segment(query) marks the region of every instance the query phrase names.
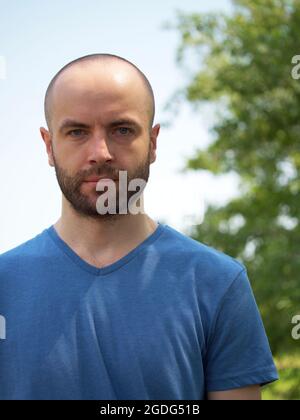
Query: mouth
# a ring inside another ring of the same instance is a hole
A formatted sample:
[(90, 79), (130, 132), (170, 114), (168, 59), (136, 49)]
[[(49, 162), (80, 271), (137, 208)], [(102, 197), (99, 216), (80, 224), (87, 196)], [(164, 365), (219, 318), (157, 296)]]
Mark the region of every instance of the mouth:
[(112, 178), (106, 177), (102, 177), (100, 178), (91, 178), (84, 181), (84, 182), (89, 183), (98, 183), (100, 181), (106, 182), (107, 181), (111, 181), (115, 182), (117, 180)]
[(99, 182), (102, 186), (106, 185), (108, 186), (112, 184), (113, 183), (114, 185), (118, 183), (118, 180), (109, 178), (98, 178), (100, 179), (92, 180), (86, 180), (82, 183), (90, 187), (92, 187), (92, 189), (96, 189), (96, 188)]

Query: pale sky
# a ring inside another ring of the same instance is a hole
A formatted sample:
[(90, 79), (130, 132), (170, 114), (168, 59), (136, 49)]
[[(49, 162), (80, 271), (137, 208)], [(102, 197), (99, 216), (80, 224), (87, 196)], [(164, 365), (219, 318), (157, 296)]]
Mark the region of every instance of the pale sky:
[[(176, 10), (188, 12), (203, 12), (217, 10), (230, 12), (230, 0), (193, 1), (167, 0), (162, 1), (112, 0), (108, 1), (94, 0), (14, 0), (0, 1), (0, 122), (1, 126), (0, 151), (1, 206), (0, 211), (0, 253), (12, 248), (36, 235), (58, 220), (61, 208), (61, 193), (56, 180), (54, 169), (49, 166), (44, 144), (40, 136), (39, 127), (44, 126), (43, 103), (45, 91), (51, 79), (60, 68), (73, 59), (88, 54), (99, 52), (119, 55), (133, 62), (145, 73), (154, 89), (157, 111), (154, 124), (164, 122), (169, 117), (164, 110), (164, 106), (173, 93), (187, 81), (186, 75), (177, 65), (175, 60), (179, 37), (178, 32), (165, 30), (161, 27), (167, 21), (176, 23)], [(236, 176), (216, 177), (206, 173), (194, 172), (184, 175), (180, 173), (187, 157), (192, 156), (195, 150), (208, 144), (210, 140), (209, 126), (212, 118), (209, 108), (197, 113), (188, 104), (183, 107), (170, 128), (162, 127), (158, 140), (157, 160), (151, 167), (150, 179), (145, 192), (145, 209), (148, 215), (158, 221), (163, 221), (183, 233), (194, 223), (202, 221), (207, 203), (224, 203), (232, 197), (238, 195), (238, 181)]]

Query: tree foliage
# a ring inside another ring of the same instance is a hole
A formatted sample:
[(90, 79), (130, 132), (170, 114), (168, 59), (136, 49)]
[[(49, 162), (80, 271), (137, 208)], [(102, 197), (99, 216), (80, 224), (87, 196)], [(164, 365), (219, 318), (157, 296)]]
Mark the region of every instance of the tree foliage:
[(186, 164), (186, 170), (208, 170), (217, 176), (234, 171), (240, 175), (240, 196), (223, 206), (210, 205), (207, 209), (204, 222), (195, 228), (192, 237), (239, 259), (245, 263), (265, 324), (273, 352), (300, 350), (300, 342), (291, 339), (292, 316), (300, 313), (300, 176), (300, 81), (292, 77), (292, 57), (300, 53), (300, 0), (235, 0), (232, 14), (186, 14), (178, 12), (174, 27), (180, 34), (180, 43), (177, 53), (177, 59), (180, 66), (185, 66), (189, 52), (196, 57), (197, 69), (193, 70), (186, 86), (179, 91), (181, 97), (197, 107), (206, 102), (218, 108), (218, 116), (212, 130), (212, 143), (205, 149), (199, 148)]

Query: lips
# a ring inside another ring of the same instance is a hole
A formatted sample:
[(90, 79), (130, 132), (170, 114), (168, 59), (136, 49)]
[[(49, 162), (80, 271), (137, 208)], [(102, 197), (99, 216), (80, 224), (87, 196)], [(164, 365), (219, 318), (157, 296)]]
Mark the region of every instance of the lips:
[(104, 176), (103, 177), (99, 178), (101, 177), (91, 177), (86, 179), (85, 182), (92, 182), (94, 183), (99, 181), (103, 179), (107, 179), (106, 180), (108, 179), (113, 181), (116, 179), (113, 179), (107, 176), (108, 177)]

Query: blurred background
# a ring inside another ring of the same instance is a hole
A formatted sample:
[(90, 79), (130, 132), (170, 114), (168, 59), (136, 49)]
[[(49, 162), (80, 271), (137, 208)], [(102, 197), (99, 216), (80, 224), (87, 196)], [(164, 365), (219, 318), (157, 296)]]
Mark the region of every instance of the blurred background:
[(108, 2), (100, 0), (0, 1), (0, 168), (1, 190), (0, 225), (0, 253), (12, 248), (36, 235), (56, 221), (60, 216), (61, 196), (53, 168), (48, 166), (46, 151), (39, 133), (39, 126), (46, 126), (43, 113), (44, 93), (53, 75), (69, 61), (84, 55), (101, 52), (119, 55), (131, 61), (145, 73), (153, 86), (157, 107), (155, 122), (162, 125), (158, 143), (158, 160), (152, 165), (150, 178), (145, 194), (145, 210), (151, 217), (240, 260), (246, 265), (281, 377), (280, 381), (265, 388), (264, 399), (300, 399), (300, 329), (296, 326), (300, 311), (300, 177), (300, 4), (298, 0), (213, 0), (209, 2), (192, 0), (169, 0), (148, 2), (112, 0)]

